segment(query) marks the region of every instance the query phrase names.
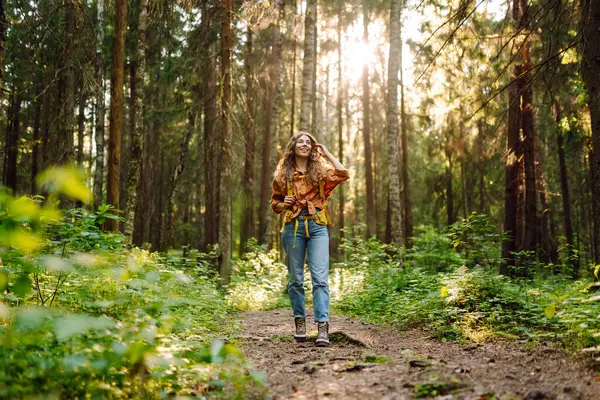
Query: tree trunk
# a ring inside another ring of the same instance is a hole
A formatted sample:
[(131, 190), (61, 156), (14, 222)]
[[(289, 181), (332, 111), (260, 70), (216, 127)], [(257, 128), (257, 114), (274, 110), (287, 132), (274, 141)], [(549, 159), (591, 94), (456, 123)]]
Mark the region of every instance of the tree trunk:
[(573, 273), (576, 277), (579, 272), (579, 263), (577, 258), (573, 258), (575, 248), (574, 243), (570, 197), (568, 181), (568, 172), (566, 162), (564, 143), (563, 136), (563, 131), (560, 124), (562, 119), (562, 114), (559, 102), (553, 101), (553, 107), (557, 139), (560, 179), (561, 194), (563, 210), (565, 234), (568, 250), (569, 259), (573, 259)]
[(102, 44), (104, 40), (104, 0), (97, 0), (97, 19), (96, 24), (98, 48), (96, 50), (96, 78), (98, 85), (96, 96), (96, 108), (95, 112), (96, 116), (95, 139), (96, 154), (95, 163), (93, 192), (94, 194), (94, 204), (96, 209), (103, 201), (103, 191), (104, 171), (105, 123), (105, 97), (104, 74), (104, 66), (102, 54)]
[[(538, 242), (537, 237), (537, 224), (538, 218), (537, 213), (535, 157), (535, 137), (533, 99), (533, 91), (530, 73), (525, 73), (521, 79), (523, 79), (523, 87), (521, 99), (521, 122), (522, 126), (524, 159), (525, 181), (525, 235), (522, 249), (533, 252), (537, 255), (537, 246)], [(519, 22), (519, 29), (527, 28), (528, 13), (526, 0), (519, 0), (520, 17)], [(522, 56), (522, 71), (529, 69), (530, 64), (529, 47), (528, 43), (524, 43), (522, 47), (521, 58)]]
[(125, 220), (124, 232), (127, 243), (132, 243), (135, 218), (135, 214), (138, 198), (138, 188), (140, 180), (142, 159), (143, 155), (143, 144), (142, 140), (145, 130), (145, 90), (146, 60), (146, 32), (148, 12), (148, 5), (147, 0), (139, 0), (139, 11), (137, 31), (137, 40), (135, 44), (135, 57), (133, 74), (134, 78), (131, 84), (131, 93), (133, 109), (133, 116), (131, 136), (131, 157), (129, 162), (130, 168), (127, 183), (127, 203), (124, 214)]
[[(165, 251), (161, 248), (164, 223), (163, 207), (164, 203), (164, 193), (169, 189), (166, 187), (165, 170), (165, 155), (164, 142), (157, 140), (155, 145), (157, 149), (155, 159), (158, 157), (159, 161), (156, 168), (153, 171), (154, 174), (153, 179), (154, 184), (149, 189), (158, 192), (152, 196), (152, 202), (150, 206), (149, 232), (148, 233), (149, 241), (151, 245), (150, 251)], [(160, 122), (156, 127), (156, 134), (157, 138), (161, 136), (163, 132)], [(161, 101), (165, 101), (163, 96)]]
[(254, 202), (253, 177), (255, 142), (255, 126), (254, 99), (255, 95), (254, 84), (253, 43), (253, 27), (248, 25), (247, 32), (247, 50), (245, 64), (246, 94), (245, 146), (244, 168), (241, 185), (242, 187), (242, 218), (240, 230), (240, 254), (246, 252), (248, 240), (254, 236)]
[[(376, 234), (376, 219), (372, 162), (371, 131), (370, 87), (369, 76), (369, 64), (364, 62), (362, 74), (362, 87), (363, 91), (362, 95), (363, 115), (363, 137), (365, 156), (365, 166), (367, 207), (366, 212), (367, 233), (366, 235), (367, 239)], [(363, 8), (363, 41), (368, 44), (369, 13), (367, 9), (367, 1), (363, 0), (362, 6)], [(342, 71), (341, 50), (338, 57), (338, 84), (341, 90)], [(341, 48), (341, 31), (337, 35), (340, 42), (339, 48)], [(341, 105), (337, 112), (341, 114)], [(341, 19), (341, 15), (337, 18)]]
[(401, 10), (402, 0), (391, 0), (390, 19), (390, 43), (388, 65), (387, 98), (387, 129), (389, 192), (390, 200), (391, 225), (390, 227), (391, 243), (399, 247), (403, 245), (402, 218), (401, 220), (402, 208), (400, 193), (400, 184), (398, 162), (398, 136), (399, 132), (398, 109), (398, 83), (399, 61), (401, 49), (400, 37), (401, 25)]
[[(505, 157), (505, 198), (504, 213), (503, 234), (507, 237), (502, 243), (502, 257), (505, 261), (501, 264), (500, 273), (504, 275), (509, 275), (510, 271), (509, 267), (514, 265), (514, 258), (512, 253), (517, 251), (518, 219), (519, 176), (520, 130), (520, 91), (519, 82), (515, 81), (510, 85), (509, 92), (509, 100), (507, 136), (507, 149)], [(518, 20), (518, 0), (513, 0), (513, 19)], [(520, 66), (514, 66), (513, 77), (518, 77), (521, 72)]]
[(215, 79), (215, 64), (213, 58), (212, 46), (210, 46), (208, 52), (207, 60), (204, 66), (204, 91), (205, 95), (204, 112), (205, 172), (205, 202), (206, 206), (205, 219), (205, 231), (206, 241), (205, 246), (214, 245), (218, 242), (218, 201), (216, 176), (218, 167), (215, 163), (215, 156), (219, 147), (217, 142), (218, 136), (215, 126), (217, 115)]
[(197, 179), (195, 179), (195, 225), (196, 231), (195, 244), (194, 248), (199, 249), (203, 249), (204, 239), (204, 230), (203, 230), (206, 211), (202, 212), (204, 203), (204, 189), (205, 183), (200, 174), (200, 173), (206, 169), (206, 165), (204, 165), (204, 161), (205, 145), (200, 127), (203, 123), (200, 111), (197, 117), (196, 127), (198, 126), (196, 134), (196, 160), (195, 160)]
[(466, 173), (466, 168), (464, 159), (461, 159), (460, 163), (461, 183), (462, 196), (463, 208), (463, 217), (464, 219), (468, 218), (469, 213), (468, 202), (467, 178)]
[(8, 124), (7, 125), (6, 146), (6, 151), (4, 169), (4, 177), (3, 181), (5, 186), (11, 189), (15, 195), (17, 191), (17, 172), (18, 146), (20, 131), (21, 99), (19, 94), (11, 94)]
[(322, 134), (318, 120), (318, 103), (319, 99), (318, 92), (317, 74), (319, 66), (317, 61), (318, 47), (318, 30), (317, 26), (318, 12), (318, 8), (315, 7), (314, 20), (315, 20), (313, 36), (313, 50), (314, 64), (312, 70), (312, 87), (311, 110), (311, 119), (310, 130), (319, 143), (323, 142)]
[(591, 215), (594, 222), (592, 225), (590, 234), (591, 242), (591, 249), (592, 259), (597, 266), (598, 262), (599, 261), (595, 261), (600, 257), (598, 254), (599, 248), (600, 246), (597, 244), (598, 240), (598, 233), (596, 230), (596, 221), (600, 219), (600, 217), (596, 208), (596, 204), (598, 201), (598, 194), (594, 191), (594, 186), (598, 177), (598, 173), (594, 171), (593, 165), (594, 153), (593, 148), (588, 152), (589, 178), (591, 197)]
[(219, 270), (221, 285), (228, 285), (230, 281), (231, 267), (232, 244), (231, 220), (233, 184), (232, 166), (233, 162), (232, 151), (232, 134), (230, 124), (232, 102), (231, 73), (232, 61), (233, 27), (232, 8), (233, 0), (222, 0), (223, 9), (221, 39), (221, 71), (222, 93), (221, 120), (222, 135), (221, 146), (222, 151), (220, 164), (221, 174), (220, 188), (221, 192), (220, 199), (219, 224), (220, 263)]
[(446, 200), (447, 222), (448, 225), (452, 225), (455, 221), (456, 218), (454, 212), (454, 199), (452, 173), (453, 168), (453, 164), (451, 159), (449, 157), (445, 172), (446, 190)]
[(301, 90), (301, 99), (300, 112), (299, 131), (303, 131), (308, 132), (310, 127), (311, 117), (311, 106), (315, 95), (313, 91), (313, 82), (316, 57), (314, 43), (314, 38), (316, 22), (317, 4), (317, 0), (307, 0), (305, 20), (305, 24), (303, 70), (303, 74)]
[(478, 166), (479, 180), (478, 178), (479, 192), (479, 213), (483, 214), (486, 212), (485, 191), (485, 162), (486, 160), (484, 146), (484, 133), (484, 126), (485, 120), (481, 117), (478, 122), (477, 150), (479, 154)]
[[(65, 29), (64, 52), (61, 58), (64, 63), (61, 74), (62, 90), (60, 96), (60, 102), (61, 106), (60, 110), (57, 142), (54, 156), (52, 161), (60, 165), (71, 163), (74, 159), (74, 142), (73, 138), (74, 118), (73, 110), (75, 105), (75, 81), (73, 60), (74, 54), (75, 18), (75, 5), (73, 0), (64, 0), (65, 24)], [(69, 208), (70, 201), (62, 206)]]
[[(5, 13), (5, 0), (0, 0), (0, 87), (4, 86), (3, 74), (4, 70), (4, 55), (6, 35), (6, 27), (7, 23)], [(3, 93), (0, 90), (0, 101), (3, 97)]]
[[(112, 62), (111, 84), (110, 91), (111, 95), (110, 110), (109, 133), (108, 163), (107, 186), (107, 203), (115, 207), (119, 208), (120, 172), (121, 140), (123, 125), (123, 94), (124, 72), (124, 55), (126, 24), (127, 6), (126, 0), (116, 0), (114, 23), (115, 29), (112, 52), (113, 57)], [(115, 219), (108, 219), (105, 224), (105, 229), (116, 232), (119, 230), (119, 221)]]
[(192, 135), (195, 130), (195, 115), (190, 111), (188, 115), (188, 121), (185, 134), (181, 145), (178, 160), (171, 178), (170, 189), (167, 199), (167, 231), (164, 239), (164, 243), (161, 247), (162, 249), (167, 250), (172, 246), (173, 246), (175, 226), (176, 194), (178, 188), (178, 184), (186, 164), (186, 160)]
[(46, 95), (44, 100), (43, 115), (42, 132), (40, 157), (41, 171), (48, 167), (50, 160), (49, 156), (51, 152), (49, 148), (50, 138), (50, 132), (51, 122), (50, 118), (51, 114), (54, 110), (55, 101), (51, 93), (50, 95)]
[(547, 264), (552, 263), (556, 264), (558, 261), (557, 247), (550, 229), (550, 222), (552, 214), (547, 192), (547, 185), (543, 173), (543, 161), (541, 157), (541, 152), (539, 148), (539, 140), (536, 135), (534, 143), (535, 149), (535, 171), (537, 179), (537, 185), (538, 193), (542, 209), (539, 220), (538, 227), (538, 239), (540, 256), (539, 257), (540, 261)]
[(78, 116), (78, 132), (77, 155), (77, 164), (80, 169), (83, 165), (84, 155), (84, 151), (85, 125), (86, 120), (85, 115), (86, 93), (85, 94), (83, 75), (80, 79), (79, 101)]
[(274, 144), (274, 140), (277, 136), (277, 129), (279, 110), (279, 103), (281, 95), (281, 67), (280, 63), (282, 51), (280, 28), (283, 19), (284, 5), (283, 0), (278, 0), (279, 10), (279, 14), (277, 23), (273, 31), (273, 52), (269, 64), (271, 87), (271, 92), (267, 107), (267, 122), (264, 136), (260, 202), (259, 211), (259, 242), (264, 245), (267, 241), (267, 237), (270, 217), (269, 197), (271, 192), (272, 162), (272, 149)]
[(582, 0), (583, 18), (582, 73), (588, 94), (588, 106), (590, 111), (592, 134), (592, 146), (593, 150), (592, 154), (590, 167), (593, 172), (592, 189), (592, 193), (595, 201), (593, 201), (594, 236), (593, 240), (594, 258), (595, 264), (600, 264), (600, 163), (600, 46), (597, 45), (600, 43), (600, 1), (596, 0)]
[(297, 38), (295, 34), (296, 21), (297, 11), (297, 2), (298, 1), (294, 0), (294, 12), (292, 20), (292, 27), (291, 31), (292, 37), (292, 50), (293, 54), (292, 73), (291, 103), (290, 122), (290, 136), (293, 136), (295, 131), (295, 125), (296, 103), (296, 73), (297, 51)]
[[(154, 119), (144, 119), (142, 158), (140, 172), (140, 178), (137, 189), (137, 197), (134, 220), (134, 227), (132, 240), (134, 244), (140, 246), (145, 243), (150, 243), (150, 228), (155, 208), (155, 202), (157, 182), (155, 170), (157, 169), (158, 141), (159, 134), (158, 129), (158, 121)], [(148, 73), (153, 75), (154, 80), (158, 82), (160, 78), (161, 48), (158, 34), (146, 36), (149, 40), (146, 57), (146, 65)], [(157, 88), (144, 87), (145, 112), (160, 109), (160, 95), (161, 87)], [(138, 92), (143, 88), (138, 88)]]
[[(343, 147), (344, 143), (343, 136), (343, 114), (342, 110), (343, 102), (342, 65), (342, 31), (343, 27), (342, 22), (342, 10), (340, 5), (338, 17), (338, 68), (338, 79), (337, 102), (336, 106), (337, 110), (337, 122), (338, 144), (338, 159), (343, 164), (344, 154)], [(345, 218), (345, 212), (344, 214), (345, 204), (344, 188), (342, 184), (338, 189), (339, 191), (338, 231), (339, 243), (340, 245), (343, 238), (344, 238)], [(367, 98), (368, 96), (368, 82), (367, 84)], [(366, 16), (366, 11), (362, 14)], [(363, 91), (365, 86), (363, 81)], [(365, 73), (363, 69), (363, 77)], [(363, 94), (363, 102), (365, 97)], [(368, 209), (366, 214), (369, 214)], [(337, 249), (340, 249), (339, 244)], [(368, 25), (368, 22), (364, 24)]]
[[(402, 195), (403, 215), (404, 244), (406, 248), (411, 248), (411, 238), (413, 234), (410, 184), (409, 180), (408, 153), (408, 117), (406, 113), (405, 106), (404, 84), (402, 51), (400, 51), (400, 62), (399, 66), (400, 72), (401, 104), (401, 143), (402, 149), (401, 153), (402, 157)], [(402, 49), (402, 39), (400, 36), (400, 45)]]
[(36, 95), (34, 116), (33, 137), (32, 153), (31, 186), (31, 194), (36, 194), (36, 177), (39, 173), (40, 159), (40, 132), (41, 112), (41, 108), (42, 100), (40, 97), (40, 92)]

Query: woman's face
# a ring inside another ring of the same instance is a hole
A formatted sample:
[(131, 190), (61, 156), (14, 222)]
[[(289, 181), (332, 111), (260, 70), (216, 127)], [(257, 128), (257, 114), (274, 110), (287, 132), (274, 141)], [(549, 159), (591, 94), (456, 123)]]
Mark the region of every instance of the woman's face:
[(295, 153), (296, 157), (302, 157), (307, 158), (310, 154), (312, 149), (312, 145), (310, 137), (306, 135), (301, 135), (298, 139), (295, 146)]

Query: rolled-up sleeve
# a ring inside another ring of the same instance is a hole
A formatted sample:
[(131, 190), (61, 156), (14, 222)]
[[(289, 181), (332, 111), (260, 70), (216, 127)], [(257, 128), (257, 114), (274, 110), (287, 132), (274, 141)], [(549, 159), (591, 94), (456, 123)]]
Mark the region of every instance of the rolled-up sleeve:
[(325, 175), (325, 179), (324, 192), (325, 198), (328, 198), (332, 192), (337, 186), (350, 178), (349, 171), (347, 170), (329, 169)]
[(279, 214), (284, 210), (278, 210), (276, 207), (279, 202), (283, 202), (283, 201), (285, 197), (281, 188), (279, 184), (276, 180), (273, 180), (272, 185), (272, 194), (270, 203), (272, 209), (275, 213)]

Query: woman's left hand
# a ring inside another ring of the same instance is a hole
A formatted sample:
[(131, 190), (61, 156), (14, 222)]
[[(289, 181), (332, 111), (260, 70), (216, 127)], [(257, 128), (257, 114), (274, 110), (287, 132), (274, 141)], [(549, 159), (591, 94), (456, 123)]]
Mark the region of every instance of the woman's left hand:
[(315, 144), (315, 147), (318, 153), (324, 156), (326, 156), (329, 152), (324, 145), (320, 144)]

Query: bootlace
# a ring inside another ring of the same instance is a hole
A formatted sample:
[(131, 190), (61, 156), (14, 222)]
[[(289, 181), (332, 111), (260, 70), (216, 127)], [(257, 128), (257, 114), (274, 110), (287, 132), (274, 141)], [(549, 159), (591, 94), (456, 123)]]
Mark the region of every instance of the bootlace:
[(299, 318), (295, 320), (296, 324), (296, 331), (299, 332), (304, 333), (305, 329), (305, 320), (300, 318)]
[(325, 323), (319, 323), (318, 326), (318, 336), (321, 337), (327, 337), (328, 335), (328, 323), (324, 322)]

